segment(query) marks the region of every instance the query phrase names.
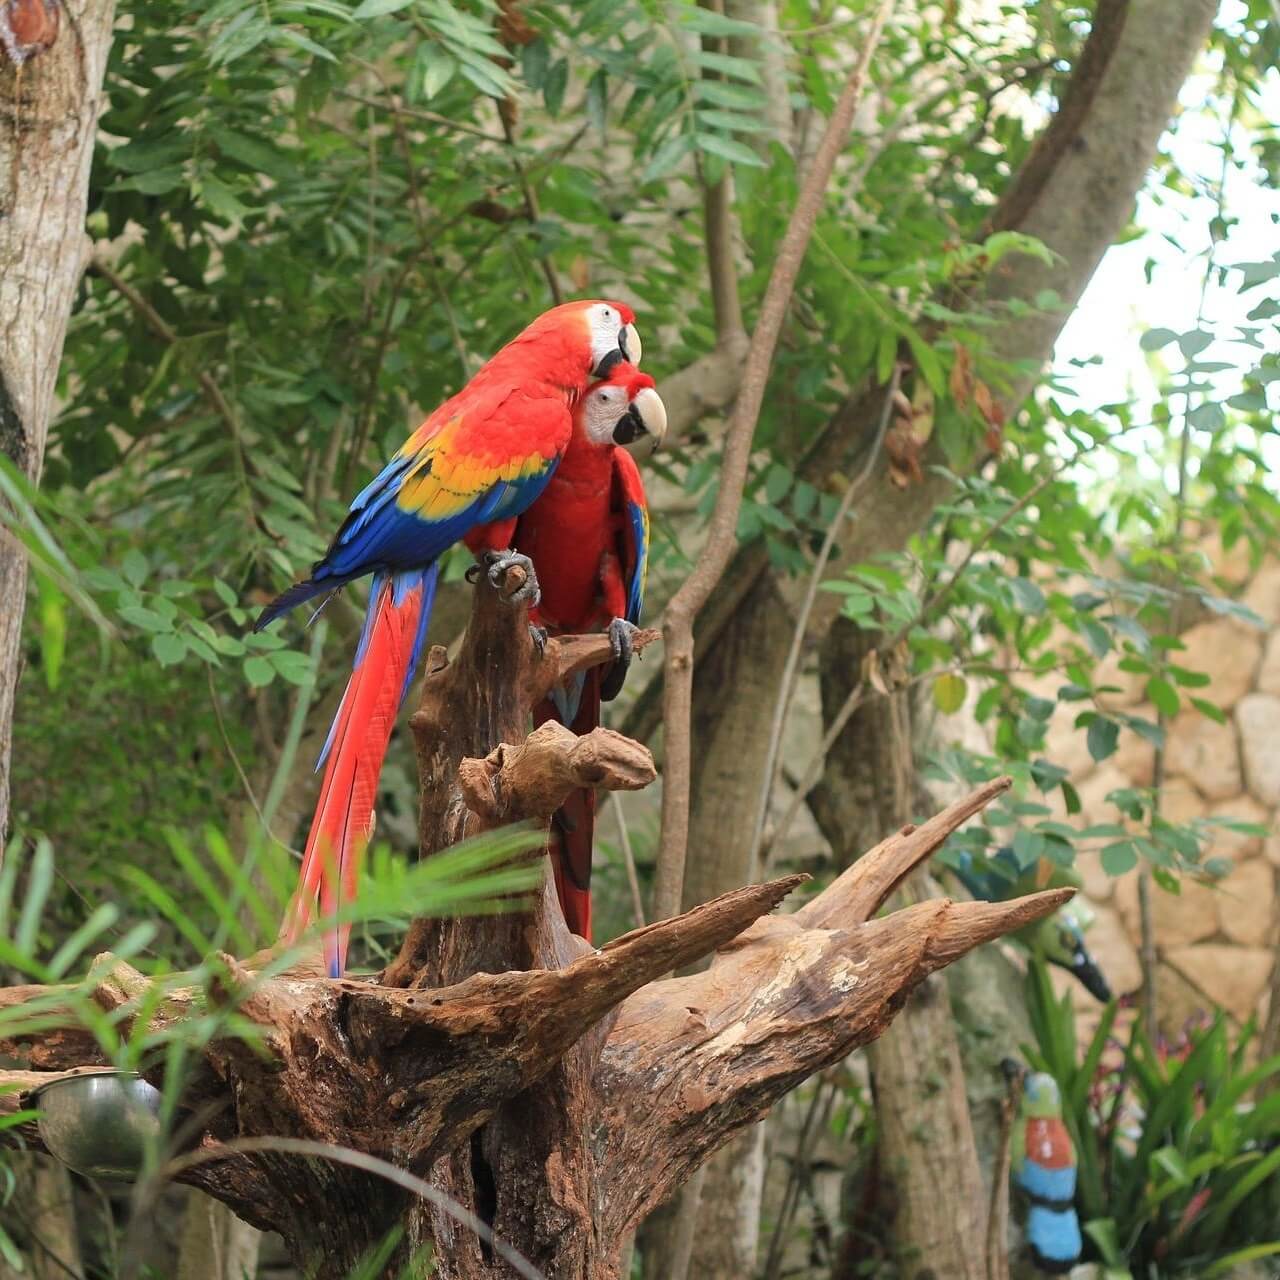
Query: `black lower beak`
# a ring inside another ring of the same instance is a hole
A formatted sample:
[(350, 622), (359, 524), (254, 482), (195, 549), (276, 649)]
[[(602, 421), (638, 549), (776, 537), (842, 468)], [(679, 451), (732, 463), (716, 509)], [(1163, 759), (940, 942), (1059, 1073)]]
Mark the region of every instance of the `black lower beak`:
[(615, 348), (600, 360), (592, 371), (592, 376), (596, 378), (604, 378), (619, 364), (625, 362), (627, 358), (625, 352), (619, 348)]
[(1077, 957), (1070, 970), (1090, 994), (1103, 1003), (1110, 1001), (1112, 992), (1108, 982), (1092, 958), (1087, 954)]
[(613, 439), (616, 444), (626, 445), (631, 443), (645, 433), (645, 426), (634, 405), (629, 408), (627, 413), (618, 421), (613, 432)]

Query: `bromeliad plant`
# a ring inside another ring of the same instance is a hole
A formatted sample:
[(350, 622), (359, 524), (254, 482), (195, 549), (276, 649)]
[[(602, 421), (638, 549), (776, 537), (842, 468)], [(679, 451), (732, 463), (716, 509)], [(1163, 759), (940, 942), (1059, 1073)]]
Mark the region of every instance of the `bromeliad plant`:
[(1055, 1076), (1062, 1093), (1064, 1118), (1075, 1144), (1079, 1165), (1077, 1204), (1091, 1252), (1114, 1278), (1215, 1277), (1251, 1260), (1280, 1254), (1280, 1090), (1280, 1055), (1249, 1067), (1252, 1025), (1233, 1037), (1222, 1013), (1205, 1025), (1191, 1027), (1173, 1043), (1152, 1043), (1135, 1019), (1125, 1046), (1113, 1034), (1119, 1007), (1113, 1001), (1081, 1053), (1070, 996), (1056, 997), (1044, 965), (1032, 963), (1027, 982), (1029, 1012), (1037, 1044), (1027, 1050), (1032, 1065)]

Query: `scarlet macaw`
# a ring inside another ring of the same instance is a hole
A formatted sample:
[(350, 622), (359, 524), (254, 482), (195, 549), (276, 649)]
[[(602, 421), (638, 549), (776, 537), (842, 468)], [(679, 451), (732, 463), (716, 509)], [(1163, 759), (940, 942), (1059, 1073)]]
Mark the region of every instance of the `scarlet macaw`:
[[(486, 564), (492, 581), (513, 560), (509, 548), (516, 519), (543, 491), (573, 436), (571, 409), (593, 377), (605, 376), (617, 363), (641, 358), (632, 309), (616, 301), (569, 302), (546, 312), (490, 359), (462, 390), (434, 411), (355, 500), (324, 558), (314, 565), (310, 577), (287, 590), (261, 613), (255, 630), (302, 602), (372, 573), (368, 610), (349, 682), (319, 760), (325, 771), (303, 859), (298, 890), (282, 933), (293, 943), (310, 921), (317, 896), (326, 916), (356, 895), (359, 860), (370, 835), (377, 781), (397, 711), (409, 685), (427, 631), (441, 554), (469, 533), (480, 532), (472, 547)], [(351, 926), (343, 926), (325, 937), (325, 957), (330, 976), (341, 976)], [(531, 577), (525, 598), (536, 596), (536, 580)]]
[[(530, 557), (542, 584), (541, 602), (531, 613), (531, 621), (555, 634), (609, 631), (616, 659), (606, 671), (594, 667), (558, 690), (534, 712), (537, 724), (553, 718), (582, 735), (599, 725), (601, 700), (609, 701), (620, 691), (631, 655), (632, 634), (640, 621), (647, 565), (649, 524), (644, 488), (634, 459), (623, 446), (646, 434), (659, 444), (666, 430), (666, 414), (651, 377), (624, 363), (589, 390), (575, 409), (572, 439), (563, 460), (541, 495), (518, 520), (512, 547)], [(558, 893), (569, 929), (590, 941), (591, 934), (590, 880), (595, 799), (594, 790), (586, 789), (572, 795), (556, 815), (553, 854)]]

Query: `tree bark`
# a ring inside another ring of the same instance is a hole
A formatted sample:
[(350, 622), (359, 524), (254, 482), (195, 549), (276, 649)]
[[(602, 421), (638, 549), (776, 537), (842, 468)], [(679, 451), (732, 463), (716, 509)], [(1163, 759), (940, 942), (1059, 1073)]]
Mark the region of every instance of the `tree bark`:
[[(114, 0), (53, 0), (60, 19), (52, 47), (32, 54), (19, 66), (0, 41), (0, 450), (30, 482), (39, 480), (66, 330), (86, 256), (85, 216), (89, 174), (111, 37)], [(9, 769), (14, 697), (21, 659), (20, 644), (27, 575), (25, 553), (0, 533), (0, 852), (9, 826), (10, 798)]]
[[(891, 1230), (895, 1254), (903, 1280), (925, 1280), (934, 1275), (963, 1280), (988, 1280), (985, 1269), (986, 1199), (968, 1107), (963, 1066), (945, 979), (940, 974), (919, 985), (890, 1032), (867, 1048), (880, 1131), (879, 1166), (895, 1211)], [(911, 820), (919, 804), (909, 692), (901, 690), (867, 703), (855, 713), (827, 756), (824, 793), (835, 800), (830, 809), (817, 811), (840, 866), (857, 855), (861, 840), (890, 831)], [(833, 718), (862, 674), (863, 658), (883, 640), (841, 619), (831, 628), (820, 655), (824, 721)], [(937, 887), (922, 868), (914, 873), (899, 898), (904, 904), (937, 896)]]
[(183, 1227), (176, 1268), (176, 1280), (244, 1280), (256, 1276), (261, 1233), (235, 1215), (231, 1210), (202, 1193), (192, 1192), (189, 1197), (183, 1220)]
[[(379, 977), (328, 980), (311, 964), (269, 979), (257, 973), (264, 960), (221, 958), (224, 974), (203, 992), (177, 986), (158, 1005), (147, 997), (150, 980), (105, 957), (93, 999), (128, 1025), (144, 1007), (155, 1030), (170, 1030), (212, 1002), (256, 1023), (259, 1043), (215, 1036), (182, 1097), (199, 1134), (171, 1170), (260, 1228), (280, 1231), (298, 1263), (320, 1280), (336, 1280), (395, 1226), (407, 1231), (401, 1258), (430, 1241), (440, 1280), (505, 1280), (517, 1273), (496, 1248), (432, 1203), (413, 1200), (414, 1178), (454, 1197), (491, 1236), (515, 1249), (549, 1280), (616, 1280), (620, 1246), (630, 1230), (713, 1154), (801, 1080), (882, 1033), (911, 988), (976, 945), (1041, 917), (1071, 896), (1065, 889), (1006, 904), (932, 902), (874, 919), (895, 887), (954, 830), (1010, 785), (998, 778), (922, 826), (892, 836), (792, 916), (763, 918), (804, 876), (748, 886), (593, 950), (566, 932), (549, 873), (531, 911), (414, 925), (395, 964)], [(520, 817), (545, 826), (572, 786), (635, 786), (653, 773), (641, 747), (602, 730), (580, 739), (552, 725), (524, 739), (529, 709), (566, 674), (612, 658), (608, 636), (570, 637), (534, 649), (524, 608), (511, 607), (484, 582), (457, 661), (433, 651), (414, 728), (424, 795), (421, 830), (425, 849)], [(40, 1001), (28, 1032), (9, 1021), (0, 1053), (24, 1055), (42, 1070), (0, 1072), (0, 1111), (14, 1111), (40, 1083), (102, 1061), (83, 1035), (56, 1030), (56, 992), (30, 987), (0, 990), (0, 1009)], [(330, 1146), (327, 1161), (279, 1150), (280, 1136)], [(673, 980), (661, 976), (715, 951), (711, 968)], [(31, 1125), (2, 1132), (39, 1144)], [(519, 586), (510, 570), (501, 596)]]
[[(755, 583), (736, 626), (698, 668), (694, 691), (693, 736), (698, 745), (690, 788), (694, 799), (683, 899), (684, 908), (756, 879), (760, 871), (753, 862), (754, 810), (742, 797), (753, 795), (765, 768), (768, 743), (760, 712), (777, 698), (782, 665), (776, 655), (784, 653), (791, 637), (791, 615), (771, 578)], [(688, 1275), (703, 1280), (733, 1280), (754, 1274), (763, 1178), (763, 1129), (757, 1125), (735, 1139), (706, 1165)], [(662, 1280), (674, 1274), (670, 1214), (658, 1216), (641, 1237), (646, 1280)]]
[(43, 1154), (23, 1153), (13, 1155), (10, 1165), (16, 1181), (6, 1208), (6, 1225), (24, 1251), (26, 1264), (19, 1273), (0, 1259), (0, 1280), (76, 1280), (84, 1275), (71, 1180), (67, 1169)]

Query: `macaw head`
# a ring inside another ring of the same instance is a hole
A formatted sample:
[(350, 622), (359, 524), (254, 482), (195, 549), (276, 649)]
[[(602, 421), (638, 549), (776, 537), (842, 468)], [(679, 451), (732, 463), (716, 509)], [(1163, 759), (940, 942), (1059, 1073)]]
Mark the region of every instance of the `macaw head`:
[(656, 390), (653, 378), (641, 372), (630, 362), (614, 364), (606, 376), (589, 387), (579, 403), (576, 413), (579, 427), (589, 441), (599, 446), (628, 445), (644, 436), (652, 440), (654, 449), (661, 444), (667, 423), (665, 407)]
[(580, 300), (562, 304), (543, 313), (522, 332), (512, 345), (539, 344), (550, 341), (571, 357), (575, 373), (583, 377), (604, 378), (617, 365), (624, 362), (639, 366), (642, 350), (633, 310), (621, 302), (609, 300)]

